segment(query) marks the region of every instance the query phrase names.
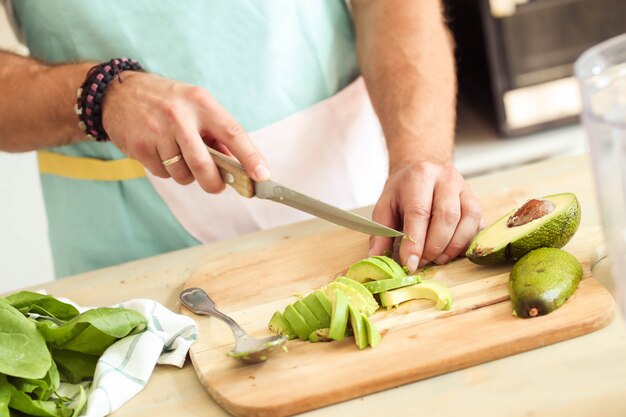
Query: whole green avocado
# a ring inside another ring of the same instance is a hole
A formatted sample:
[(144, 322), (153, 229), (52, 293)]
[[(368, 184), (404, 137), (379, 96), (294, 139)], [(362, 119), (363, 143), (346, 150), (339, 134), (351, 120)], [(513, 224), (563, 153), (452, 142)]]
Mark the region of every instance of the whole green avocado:
[(578, 260), (572, 255), (560, 249), (554, 248), (539, 248), (522, 257), (512, 268), (509, 279), (509, 291), (513, 309), (513, 314), (522, 318), (530, 318), (547, 314), (561, 307), (575, 292), (582, 278), (582, 268)]

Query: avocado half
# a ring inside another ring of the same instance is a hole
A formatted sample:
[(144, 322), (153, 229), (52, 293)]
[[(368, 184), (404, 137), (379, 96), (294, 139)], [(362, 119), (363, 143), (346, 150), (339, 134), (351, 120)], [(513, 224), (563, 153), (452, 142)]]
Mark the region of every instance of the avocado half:
[(516, 260), (535, 249), (543, 247), (561, 248), (570, 240), (577, 230), (580, 223), (581, 210), (579, 202), (574, 193), (562, 193), (529, 200), (521, 206), (511, 211), (477, 234), (470, 244), (466, 252), (467, 258), (474, 263), (484, 265), (493, 265)]

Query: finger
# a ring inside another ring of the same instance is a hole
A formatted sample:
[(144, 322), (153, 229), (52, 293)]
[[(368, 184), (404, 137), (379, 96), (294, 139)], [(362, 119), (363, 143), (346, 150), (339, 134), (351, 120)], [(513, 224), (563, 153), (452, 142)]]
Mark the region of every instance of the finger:
[(465, 191), (460, 194), (461, 210), (461, 219), (455, 231), (453, 236), (448, 245), (442, 254), (433, 261), (437, 264), (444, 264), (465, 252), (471, 241), (476, 234), (480, 230), (481, 220), (481, 211), (479, 202), (470, 191)]
[(180, 124), (177, 130), (177, 141), (188, 168), (195, 179), (203, 190), (209, 193), (218, 193), (224, 190), (225, 184), (222, 180), (216, 165), (210, 155), (203, 140), (197, 130), (191, 127), (191, 124)]
[(434, 193), (432, 215), (427, 234), (426, 241), (420, 265), (423, 265), (439, 257), (447, 247), (454, 234), (461, 217), (460, 191), (446, 180), (440, 182)]
[[(163, 165), (171, 177), (179, 184), (186, 185), (194, 181), (194, 178), (186, 162), (178, 145), (175, 141), (165, 141), (156, 146)], [(166, 165), (166, 160), (171, 162)], [(181, 157), (176, 162), (177, 157)]]
[(152, 142), (141, 139), (137, 139), (127, 145), (125, 152), (129, 157), (138, 161), (154, 176), (162, 178), (169, 178), (170, 175), (163, 165), (160, 157)]
[(433, 181), (428, 179), (428, 177), (424, 177), (424, 181), (418, 186), (413, 188), (406, 197), (402, 199), (403, 211), (403, 231), (405, 235), (400, 246), (400, 258), (402, 263), (408, 268), (410, 273), (415, 272), (421, 259), (428, 227), (430, 221), (434, 187)]
[(256, 181), (261, 181), (268, 180), (270, 176), (269, 165), (263, 156), (253, 143), (244, 128), (216, 101), (213, 99), (208, 102), (208, 111), (202, 121), (204, 127), (210, 132), (210, 136), (214, 138), (223, 145), (239, 160), (250, 177)]
[[(392, 201), (383, 195), (374, 208), (372, 215), (372, 220), (383, 225), (396, 229), (400, 227), (400, 221), (396, 214), (397, 210), (393, 206)], [(381, 236), (370, 236), (369, 243), (369, 252), (368, 256), (383, 255), (387, 255), (391, 256), (393, 249), (393, 238)]]

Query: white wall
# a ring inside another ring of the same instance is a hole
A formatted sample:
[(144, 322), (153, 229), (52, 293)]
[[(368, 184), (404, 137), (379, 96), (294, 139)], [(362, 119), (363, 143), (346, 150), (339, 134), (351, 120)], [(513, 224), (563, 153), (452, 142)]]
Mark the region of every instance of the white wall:
[[(37, 169), (35, 152), (12, 154), (0, 152), (0, 293), (53, 280), (52, 264), (47, 235), (47, 224)], [(0, 9), (0, 49), (9, 50), (20, 53), (25, 53), (25, 48), (18, 44), (7, 22), (4, 11)]]

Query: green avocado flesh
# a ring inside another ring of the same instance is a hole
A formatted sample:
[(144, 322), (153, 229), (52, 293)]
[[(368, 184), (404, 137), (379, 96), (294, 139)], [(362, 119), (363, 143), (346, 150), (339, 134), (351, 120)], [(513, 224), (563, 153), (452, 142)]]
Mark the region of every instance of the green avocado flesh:
[(280, 311), (276, 311), (270, 320), (269, 325), (268, 323), (269, 330), (276, 334), (283, 335), (290, 340), (296, 338), (297, 336), (295, 332), (291, 326), (281, 313)]
[(309, 336), (309, 341), (314, 343), (319, 342), (329, 342), (333, 340), (329, 337), (330, 328), (321, 328), (323, 329), (318, 329), (313, 331)]
[(285, 309), (283, 313), (284, 318), (286, 319), (300, 340), (308, 340), (309, 335), (313, 330), (306, 322), (304, 318), (300, 315), (293, 305), (288, 305)]
[(380, 295), (381, 304), (388, 308), (398, 305), (403, 302), (414, 299), (429, 299), (435, 302), (437, 310), (449, 310), (452, 306), (452, 296), (448, 288), (444, 285), (440, 283), (432, 281), (428, 281), (406, 287), (400, 288), (395, 290), (382, 292)]
[(368, 316), (374, 313), (375, 309), (365, 300), (362, 297), (356, 290), (350, 287), (345, 284), (339, 282), (333, 281), (323, 288), (324, 291), (333, 304), (336, 291), (334, 290), (338, 290), (345, 295), (350, 303), (362, 313)]
[(393, 278), (394, 274), (386, 263), (378, 259), (367, 258), (353, 264), (348, 270), (346, 277), (361, 283), (368, 281)]
[(347, 296), (339, 289), (334, 289), (333, 300), (332, 299), (333, 309), (329, 333), (329, 337), (334, 340), (341, 341), (345, 336), (349, 315), (349, 301)]
[(354, 289), (360, 296), (364, 300), (368, 303), (371, 309), (372, 313), (376, 310), (379, 306), (377, 302), (370, 291), (362, 284), (358, 282), (348, 278), (344, 277), (338, 277), (333, 281), (344, 284)]
[[(308, 326), (313, 330), (315, 330), (323, 327), (322, 324), (313, 313), (306, 305), (302, 300), (297, 300), (293, 305), (297, 311), (305, 320)], [(308, 339), (308, 334), (307, 337)]]
[(377, 346), (381, 342), (382, 338), (379, 332), (371, 321), (369, 317), (364, 316), (363, 320), (366, 329), (367, 335), (368, 344), (373, 348)]
[(326, 294), (322, 291), (321, 290), (317, 290), (313, 292), (313, 293), (330, 317), (332, 314), (332, 304), (330, 300)]
[(389, 269), (395, 277), (405, 276), (408, 274), (403, 267), (398, 264), (395, 260), (387, 256), (372, 256), (370, 259), (382, 261), (384, 263), (389, 267)]
[(368, 345), (367, 331), (365, 327), (365, 323), (363, 319), (363, 315), (359, 311), (349, 304), (348, 306), (351, 326), (353, 331), (356, 345), (360, 349), (365, 349)]
[(308, 308), (313, 314), (320, 324), (320, 328), (325, 328), (329, 327), (331, 315), (327, 312), (319, 300), (314, 293), (311, 293), (301, 300)]
[(407, 276), (394, 278), (383, 280), (367, 282), (362, 285), (373, 294), (375, 294), (407, 286), (416, 284), (422, 282), (421, 275), (413, 275), (411, 276)]
[(521, 258), (512, 268), (509, 279), (509, 292), (515, 315), (522, 318), (529, 318), (547, 314), (559, 308), (574, 294), (582, 277), (582, 268), (578, 260), (572, 255), (562, 250), (554, 248), (540, 248), (529, 253)]
[(526, 254), (535, 249), (543, 247), (561, 248), (570, 240), (577, 230), (580, 223), (581, 211), (579, 203), (574, 193), (563, 193), (530, 200), (518, 208), (508, 213), (477, 234), (470, 244), (466, 252), (467, 258), (473, 263), (485, 265), (491, 265), (519, 259)]

